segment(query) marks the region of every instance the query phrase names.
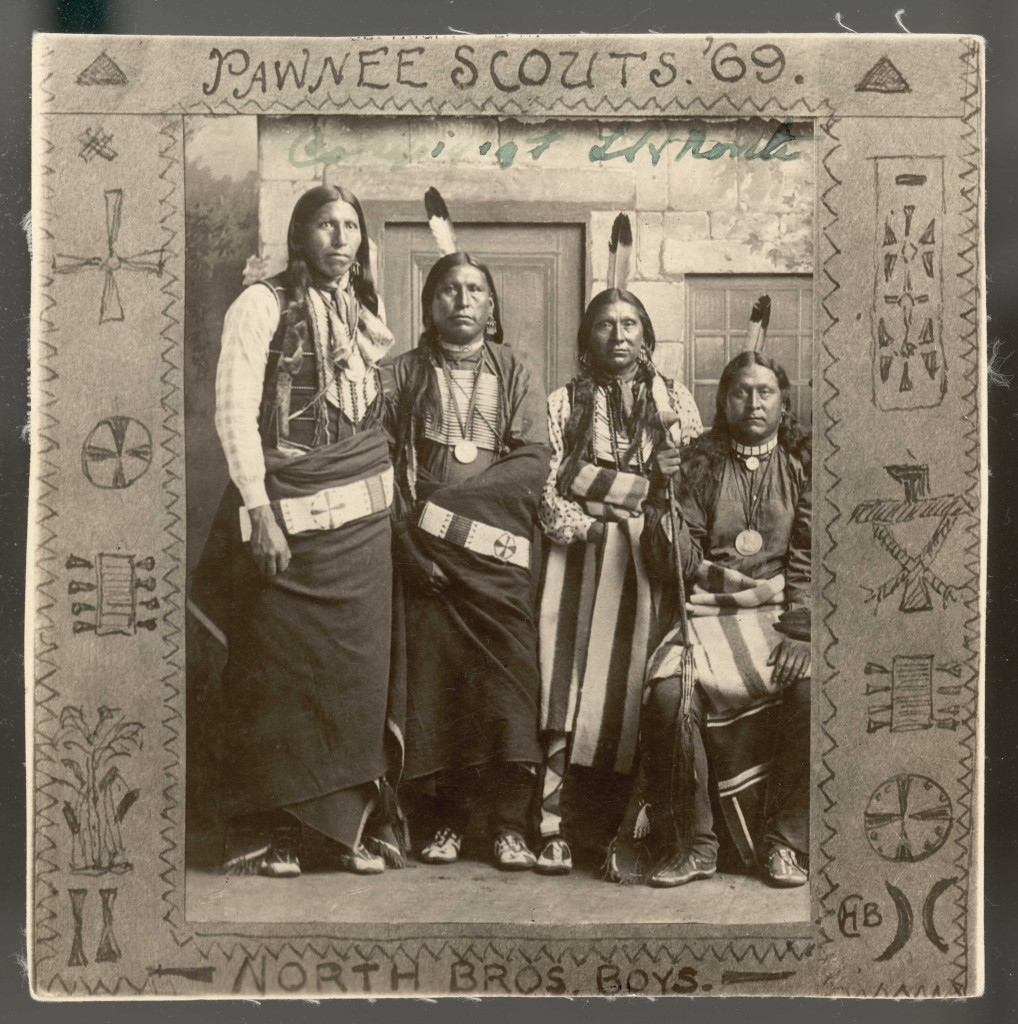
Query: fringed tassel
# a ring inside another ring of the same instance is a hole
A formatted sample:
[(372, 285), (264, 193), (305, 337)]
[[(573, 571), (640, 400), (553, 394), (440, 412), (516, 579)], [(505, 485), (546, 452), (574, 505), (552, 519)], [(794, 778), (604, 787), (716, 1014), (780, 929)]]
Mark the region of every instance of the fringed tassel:
[(677, 731), (678, 749), (673, 764), (673, 795), (672, 806), (679, 849), (689, 853), (695, 836), (695, 805), (698, 782), (695, 764), (695, 725), (691, 708), (694, 688), (696, 684), (694, 651), (688, 644), (682, 652), (680, 675), (681, 683), (680, 719)]
[(363, 843), (369, 851), (383, 857), (388, 867), (397, 869), (404, 868), (411, 848), (409, 829), (406, 817), (403, 813), (393, 788), (385, 778), (378, 781), (378, 801), (365, 832), (374, 824), (369, 834), (365, 834)]

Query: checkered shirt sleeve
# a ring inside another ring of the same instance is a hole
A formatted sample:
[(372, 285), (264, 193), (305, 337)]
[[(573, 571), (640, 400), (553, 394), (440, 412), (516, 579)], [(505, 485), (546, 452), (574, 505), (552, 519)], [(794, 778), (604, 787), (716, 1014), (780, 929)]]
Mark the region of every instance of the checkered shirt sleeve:
[(258, 419), (270, 342), (277, 328), (280, 316), (277, 298), (271, 289), (260, 283), (246, 289), (231, 305), (225, 317), (216, 380), (216, 404), (215, 425), (226, 459), (230, 476), (240, 493), (246, 507), (250, 509), (270, 503), (265, 487), (265, 469)]

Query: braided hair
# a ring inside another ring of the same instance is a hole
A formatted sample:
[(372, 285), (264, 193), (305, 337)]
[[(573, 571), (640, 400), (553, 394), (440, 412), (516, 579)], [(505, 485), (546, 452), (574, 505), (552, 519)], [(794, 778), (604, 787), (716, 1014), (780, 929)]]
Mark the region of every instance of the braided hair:
[(613, 288), (602, 291), (591, 300), (582, 317), (577, 338), (578, 357), (582, 373), (571, 382), (571, 413), (564, 430), (566, 453), (560, 473), (561, 479), (572, 479), (580, 462), (591, 458), (597, 388), (618, 379), (599, 370), (593, 355), (591, 341), (594, 326), (603, 310), (612, 303), (623, 302), (633, 307), (642, 326), (644, 349), (640, 356), (634, 381), (634, 405), (628, 418), (617, 409), (617, 422), (624, 423), (630, 445), (623, 458), (627, 463), (639, 449), (644, 436), (650, 436), (656, 447), (665, 437), (655, 404), (651, 396), (651, 384), (657, 372), (652, 360), (657, 338), (649, 315), (640, 299), (629, 290)]

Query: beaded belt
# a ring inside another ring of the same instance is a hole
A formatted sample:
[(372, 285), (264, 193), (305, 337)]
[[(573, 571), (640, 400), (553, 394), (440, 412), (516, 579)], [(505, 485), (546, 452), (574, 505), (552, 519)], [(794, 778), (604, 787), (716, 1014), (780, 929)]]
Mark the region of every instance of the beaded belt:
[[(287, 533), (293, 535), (318, 530), (334, 530), (352, 521), (389, 509), (393, 496), (393, 469), (389, 467), (377, 474), (362, 480), (321, 490), (310, 495), (272, 501), (272, 507), (277, 509)], [(247, 507), (239, 509), (242, 540), (246, 542), (251, 538), (251, 522)]]
[(523, 568), (530, 568), (530, 539), (511, 533), (451, 512), (427, 501), (419, 518), (418, 526), (427, 533), (468, 549), (474, 553)]

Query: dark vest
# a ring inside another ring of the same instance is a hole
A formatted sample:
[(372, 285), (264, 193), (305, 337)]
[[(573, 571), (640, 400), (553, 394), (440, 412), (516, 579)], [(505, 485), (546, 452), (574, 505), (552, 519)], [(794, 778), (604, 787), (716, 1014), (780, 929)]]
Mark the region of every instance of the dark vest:
[(310, 321), (311, 314), (306, 296), (287, 284), (285, 275), (281, 274), (262, 282), (273, 290), (279, 303), (280, 322), (270, 343), (258, 423), (263, 446), (276, 449), (283, 440), (308, 448), (321, 447), (338, 441), (339, 411), (327, 402), (323, 393), (325, 383), (320, 368)]

